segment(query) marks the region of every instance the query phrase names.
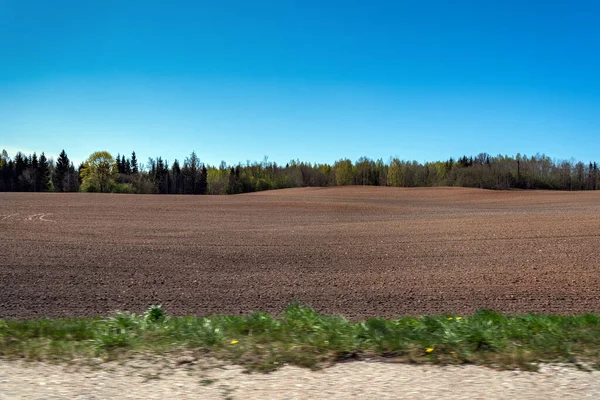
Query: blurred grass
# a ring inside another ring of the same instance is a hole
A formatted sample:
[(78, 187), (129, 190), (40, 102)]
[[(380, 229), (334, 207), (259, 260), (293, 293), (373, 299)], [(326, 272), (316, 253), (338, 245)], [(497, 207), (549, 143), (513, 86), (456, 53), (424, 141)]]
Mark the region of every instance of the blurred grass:
[(252, 370), (270, 371), (286, 363), (315, 369), (328, 363), (350, 359), (382, 357), (414, 363), (456, 364), (473, 363), (502, 368), (536, 369), (536, 363), (547, 362), (569, 363), (580, 367), (584, 364), (596, 367), (600, 364), (600, 315), (565, 316), (545, 315), (526, 315), (508, 316), (483, 309), (470, 316), (449, 315), (399, 318), (393, 320), (374, 318), (359, 322), (351, 322), (342, 317), (321, 315), (309, 307), (299, 304), (290, 304), (279, 317), (259, 312), (247, 316), (169, 317), (160, 306), (151, 306), (143, 316), (121, 311), (107, 318), (42, 319), (20, 321), (0, 319), (0, 357), (4, 359), (24, 358), (29, 360), (68, 361), (76, 358), (97, 357), (108, 359), (127, 357), (143, 351), (162, 354), (184, 350), (226, 359), (244, 365)]

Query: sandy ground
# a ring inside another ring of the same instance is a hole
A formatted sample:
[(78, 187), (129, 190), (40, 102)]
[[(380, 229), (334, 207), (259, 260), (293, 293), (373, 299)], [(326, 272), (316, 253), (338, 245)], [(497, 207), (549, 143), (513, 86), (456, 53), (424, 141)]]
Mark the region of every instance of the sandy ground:
[(374, 399), (600, 399), (600, 372), (585, 372), (569, 367), (546, 365), (541, 367), (539, 372), (499, 371), (477, 366), (453, 367), (422, 366), (360, 361), (340, 364), (318, 371), (285, 366), (270, 374), (247, 374), (239, 367), (208, 360), (195, 363), (176, 363), (159, 365), (138, 359), (125, 364), (105, 363), (98, 367), (80, 367), (9, 361), (0, 361), (0, 399), (170, 399), (346, 399), (351, 398)]
[(188, 196), (31, 193), (0, 193), (0, 281), (4, 283), (0, 296), (0, 318), (103, 315), (118, 309), (142, 313), (150, 304), (162, 304), (169, 314), (245, 313), (258, 310), (277, 313), (292, 300), (299, 300), (321, 311), (356, 318), (405, 314), (470, 313), (482, 307), (510, 313), (600, 313), (600, 192), (494, 191), (459, 188), (418, 188), (338, 187), (282, 190), (235, 196)]

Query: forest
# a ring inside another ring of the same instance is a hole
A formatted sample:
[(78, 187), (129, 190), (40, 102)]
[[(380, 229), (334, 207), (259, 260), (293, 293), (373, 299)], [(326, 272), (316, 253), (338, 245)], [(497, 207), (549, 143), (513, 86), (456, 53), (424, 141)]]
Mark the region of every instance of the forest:
[(133, 152), (127, 157), (121, 154), (114, 156), (105, 151), (93, 152), (86, 161), (76, 167), (63, 150), (55, 161), (43, 153), (26, 155), (19, 152), (11, 159), (4, 149), (0, 155), (0, 191), (51, 192), (89, 192), (163, 194), (234, 194), (284, 188), (353, 185), (412, 187), (454, 186), (501, 190), (512, 189), (597, 190), (600, 186), (600, 176), (597, 162), (585, 163), (573, 160), (556, 160), (542, 154), (506, 156), (483, 153), (473, 156), (423, 163), (392, 158), (386, 162), (362, 157), (355, 161), (341, 159), (332, 164), (307, 163), (295, 159), (281, 166), (265, 157), (262, 162), (250, 162), (228, 165), (224, 162), (217, 166), (203, 163), (194, 150), (182, 162), (175, 160), (171, 163), (161, 157), (149, 158), (146, 163), (141, 163)]

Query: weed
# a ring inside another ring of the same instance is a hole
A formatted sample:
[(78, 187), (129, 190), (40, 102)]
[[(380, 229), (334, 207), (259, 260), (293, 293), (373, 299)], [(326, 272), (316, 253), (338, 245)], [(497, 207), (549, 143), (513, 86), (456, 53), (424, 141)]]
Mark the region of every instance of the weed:
[(151, 324), (163, 322), (166, 318), (166, 314), (164, 310), (161, 305), (151, 305), (144, 314), (144, 318), (145, 322)]
[(161, 306), (152, 306), (141, 316), (121, 311), (107, 318), (43, 319), (22, 321), (0, 320), (0, 357), (55, 361), (67, 361), (77, 358), (115, 358), (140, 352), (162, 353), (188, 351), (203, 353), (245, 365), (251, 370), (270, 371), (286, 363), (316, 369), (325, 363), (359, 358), (363, 355), (385, 357), (420, 363), (475, 363), (507, 368), (535, 369), (540, 362), (564, 362), (576, 365), (600, 366), (600, 315), (556, 316), (532, 315), (508, 316), (483, 309), (470, 316), (449, 316), (402, 317), (394, 320), (374, 318), (358, 322), (349, 321), (342, 317), (321, 315), (311, 308), (295, 302), (287, 307), (279, 319), (263, 312), (246, 316), (168, 317)]

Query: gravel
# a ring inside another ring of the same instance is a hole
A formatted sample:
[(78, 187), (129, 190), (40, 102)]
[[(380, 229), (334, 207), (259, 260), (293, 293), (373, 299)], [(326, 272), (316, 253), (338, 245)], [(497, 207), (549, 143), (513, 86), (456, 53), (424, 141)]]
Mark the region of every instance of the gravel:
[(180, 363), (175, 360), (159, 363), (155, 361), (134, 359), (124, 363), (100, 363), (96, 365), (71, 364), (67, 366), (15, 361), (0, 361), (0, 399), (162, 399), (166, 398), (229, 399), (380, 399), (573, 399), (600, 398), (600, 371), (588, 372), (561, 365), (541, 365), (539, 372), (500, 371), (478, 366), (450, 366), (414, 365), (361, 361), (340, 364), (318, 371), (285, 366), (270, 374), (246, 373), (243, 368), (211, 359)]

